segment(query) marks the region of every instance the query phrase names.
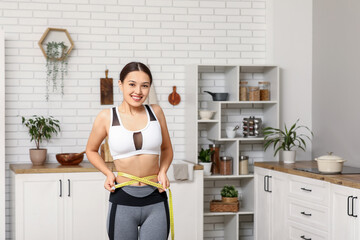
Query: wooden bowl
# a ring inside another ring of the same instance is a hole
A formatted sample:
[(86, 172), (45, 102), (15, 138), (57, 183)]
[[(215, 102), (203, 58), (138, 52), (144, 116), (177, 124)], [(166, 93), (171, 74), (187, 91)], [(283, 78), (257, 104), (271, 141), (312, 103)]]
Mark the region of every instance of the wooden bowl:
[(68, 158), (71, 153), (58, 153), (60, 154), (56, 154), (56, 158), (58, 162), (62, 165), (76, 165), (83, 161), (84, 155), (85, 154), (81, 154), (77, 156), (76, 157), (76, 158), (69, 160), (68, 159)]

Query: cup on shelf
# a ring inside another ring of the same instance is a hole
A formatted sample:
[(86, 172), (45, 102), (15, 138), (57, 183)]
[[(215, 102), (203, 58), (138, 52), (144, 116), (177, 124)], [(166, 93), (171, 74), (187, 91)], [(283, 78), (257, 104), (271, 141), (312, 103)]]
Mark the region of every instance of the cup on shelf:
[(226, 134), (228, 138), (234, 138), (236, 135), (236, 131), (234, 131), (234, 127), (226, 127)]

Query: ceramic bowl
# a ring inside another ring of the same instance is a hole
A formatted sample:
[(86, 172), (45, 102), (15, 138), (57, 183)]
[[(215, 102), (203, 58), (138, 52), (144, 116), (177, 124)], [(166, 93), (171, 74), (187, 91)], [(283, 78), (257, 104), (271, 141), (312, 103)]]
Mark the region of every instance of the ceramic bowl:
[(201, 120), (208, 120), (212, 119), (213, 115), (214, 115), (215, 111), (203, 110), (199, 110), (199, 113)]

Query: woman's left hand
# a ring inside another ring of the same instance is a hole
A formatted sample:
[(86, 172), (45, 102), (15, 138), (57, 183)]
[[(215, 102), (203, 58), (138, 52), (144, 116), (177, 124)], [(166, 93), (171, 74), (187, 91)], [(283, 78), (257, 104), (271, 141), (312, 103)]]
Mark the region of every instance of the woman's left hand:
[(170, 183), (167, 176), (165, 172), (159, 172), (158, 177), (158, 183), (162, 185), (163, 187), (164, 189), (163, 189), (159, 188), (158, 188), (160, 193), (165, 191), (166, 190), (163, 190), (168, 188), (170, 187)]

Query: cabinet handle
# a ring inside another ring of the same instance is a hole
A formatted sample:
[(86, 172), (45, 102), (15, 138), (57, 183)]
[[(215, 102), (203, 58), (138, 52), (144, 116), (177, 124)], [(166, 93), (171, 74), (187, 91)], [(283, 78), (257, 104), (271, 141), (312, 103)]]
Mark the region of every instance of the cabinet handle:
[(303, 215), (308, 216), (312, 216), (312, 214), (310, 213), (305, 213), (304, 211), (300, 213)]
[(303, 236), (302, 234), (301, 239), (307, 240), (311, 240), (311, 238), (306, 238), (304, 234)]
[(268, 176), (267, 181), (267, 187), (268, 185), (267, 191), (271, 193), (273, 191), (269, 190), (269, 179), (273, 177), (272, 176)]
[(59, 197), (62, 197), (62, 180), (59, 180), (60, 184), (60, 193)]
[(267, 182), (266, 178), (267, 180), (268, 175), (265, 175), (264, 178), (264, 191), (267, 192), (267, 187), (266, 186)]
[(68, 179), (68, 197), (70, 197), (70, 179)]
[(348, 196), (347, 201), (347, 212), (348, 216), (352, 216), (352, 214), (350, 212), (350, 203), (349, 202), (350, 198), (354, 197), (352, 196)]
[(310, 192), (313, 190), (302, 187), (301, 190), (305, 191)]
[(357, 199), (357, 197), (352, 197), (352, 208), (351, 213), (352, 211), (351, 215), (354, 217), (357, 217), (357, 215), (354, 215), (354, 199)]

